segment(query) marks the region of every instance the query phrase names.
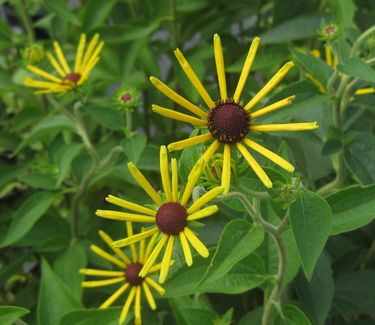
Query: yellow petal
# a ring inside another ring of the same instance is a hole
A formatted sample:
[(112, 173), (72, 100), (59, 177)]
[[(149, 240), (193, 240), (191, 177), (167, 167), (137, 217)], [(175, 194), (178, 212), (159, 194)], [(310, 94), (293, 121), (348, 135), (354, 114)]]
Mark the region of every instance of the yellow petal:
[(174, 158), (173, 157), (171, 161), (172, 169), (172, 196), (173, 202), (177, 202), (178, 200), (178, 173), (177, 160)]
[(172, 253), (174, 242), (174, 236), (169, 236), (169, 237), (166, 249), (162, 260), (162, 264), (160, 273), (159, 277), (159, 281), (161, 284), (164, 283), (168, 275), (170, 266)]
[(131, 261), (121, 250), (117, 248), (112, 246), (113, 241), (111, 237), (103, 231), (101, 230), (100, 229), (99, 234), (100, 236), (103, 240), (114, 253), (123, 260), (125, 264), (129, 265), (131, 262)]
[(136, 291), (136, 287), (134, 286), (133, 286), (130, 291), (122, 310), (119, 321), (120, 324), (124, 323), (128, 314), (130, 307), (134, 299)]
[(136, 286), (135, 303), (135, 313), (134, 311), (135, 319), (135, 324), (141, 324), (141, 286)]
[(275, 131), (297, 131), (310, 130), (318, 128), (317, 122), (309, 122), (307, 123), (293, 123), (277, 124), (273, 124), (255, 125), (250, 127), (250, 130), (253, 132)]
[(210, 132), (205, 134), (199, 135), (198, 136), (194, 136), (190, 138), (176, 142), (174, 142), (168, 145), (168, 150), (171, 151), (181, 150), (207, 141), (212, 139), (213, 138)]
[(84, 49), (86, 42), (86, 36), (85, 34), (81, 34), (79, 44), (77, 50), (75, 63), (74, 70), (76, 72), (80, 71), (80, 68), (82, 60)]
[(51, 82), (36, 80), (31, 79), (30, 77), (26, 77), (24, 80), (24, 85), (28, 87), (39, 88), (61, 88), (63, 87), (59, 84)]
[(126, 283), (117, 290), (106, 300), (99, 306), (99, 309), (103, 309), (107, 308), (113, 304), (126, 290), (129, 286), (129, 283)]
[(204, 161), (201, 157), (193, 167), (188, 176), (188, 180), (185, 189), (181, 198), (180, 203), (181, 205), (185, 206), (187, 202), (190, 197), (193, 190), (198, 181), (204, 166)]
[[(145, 238), (144, 238), (142, 239), (141, 239), (139, 247), (139, 259), (138, 259), (140, 263), (144, 263), (145, 251)], [(141, 227), (141, 233), (144, 233), (145, 232), (145, 228), (143, 227)]]
[(201, 109), (174, 91), (161, 81), (158, 79), (154, 77), (150, 77), (150, 80), (155, 87), (170, 99), (188, 110), (206, 120), (207, 120), (208, 115)]
[(62, 81), (62, 79), (58, 78), (55, 76), (51, 74), (46, 72), (43, 70), (31, 65), (28, 65), (27, 68), (30, 71), (42, 77), (54, 82), (55, 83), (59, 83), (59, 85)]
[(218, 211), (218, 207), (215, 205), (211, 205), (196, 212), (188, 216), (187, 220), (190, 221), (199, 219), (204, 218), (213, 214), (217, 212)]
[(185, 259), (186, 263), (189, 267), (193, 264), (192, 255), (189, 244), (186, 237), (184, 232), (180, 232), (179, 236)]
[[(138, 261), (138, 258), (136, 248), (134, 243), (131, 243), (130, 246), (132, 254), (132, 258), (134, 262)], [(131, 222), (127, 221), (126, 223), (127, 235), (128, 237), (132, 237), (133, 235), (133, 227)]]
[(99, 40), (99, 34), (96, 34), (92, 39), (89, 44), (83, 58), (82, 62), (78, 71), (78, 72), (82, 74), (92, 56), (92, 54)]
[(143, 259), (147, 260), (151, 253), (155, 245), (156, 240), (159, 234), (160, 233), (155, 233), (151, 238), (147, 246), (145, 254), (145, 258)]
[(123, 262), (114, 257), (103, 250), (95, 245), (91, 245), (90, 248), (92, 251), (104, 259), (114, 264), (119, 266), (120, 268), (125, 269), (127, 265)]
[(263, 98), (275, 87), (278, 85), (278, 84), (284, 77), (288, 72), (294, 65), (295, 64), (291, 61), (287, 63), (266, 83), (266, 85), (245, 105), (244, 109), (249, 110), (252, 108)]
[(207, 106), (211, 109), (215, 107), (215, 103), (214, 102), (211, 98), (207, 91), (204, 87), (194, 71), (193, 70), (190, 65), (185, 58), (182, 53), (179, 49), (176, 49), (174, 53), (181, 67), (192, 84), (197, 91), (205, 102)]
[(113, 271), (96, 269), (84, 268), (85, 269), (80, 269), (79, 272), (81, 274), (88, 275), (97, 276), (108, 277), (106, 276), (115, 277), (122, 277), (124, 276), (124, 272), (122, 271)]
[(142, 283), (142, 287), (144, 291), (146, 298), (151, 309), (154, 310), (156, 309), (156, 304), (150, 289), (146, 282), (144, 280)]
[(218, 186), (210, 190), (203, 195), (190, 206), (187, 210), (188, 215), (189, 215), (195, 212), (201, 208), (204, 205), (217, 197), (217, 196), (222, 194), (224, 190), (224, 187), (222, 186)]
[(198, 253), (200, 255), (205, 258), (206, 258), (209, 256), (209, 252), (207, 248), (198, 238), (190, 229), (186, 227), (184, 230), (184, 233), (187, 239), (188, 239), (190, 243)]
[(247, 161), (249, 165), (267, 188), (271, 188), (272, 187), (272, 183), (268, 176), (267, 175), (261, 167), (253, 157), (241, 143), (237, 143), (237, 147), (243, 156)]
[(168, 159), (167, 150), (165, 146), (161, 146), (160, 149), (160, 171), (163, 188), (168, 201), (170, 202), (173, 200), (172, 197), (171, 185), (170, 181), (169, 172)]
[(159, 231), (157, 227), (155, 227), (151, 229), (132, 236), (128, 236), (127, 238), (115, 241), (111, 244), (115, 247), (122, 247), (130, 245), (140, 241), (151, 236)]
[(165, 289), (163, 288), (149, 277), (146, 277), (145, 279), (146, 283), (156, 290), (160, 295), (164, 295), (165, 291)]
[(47, 53), (47, 57), (51, 64), (60, 75), (60, 76), (64, 78), (66, 75), (66, 74), (57, 61), (53, 55), (49, 53)]
[(225, 190), (224, 189), (224, 194), (228, 193), (230, 187), (231, 173), (231, 160), (230, 145), (228, 144), (224, 144), (223, 166), (222, 171), (221, 186), (223, 186)]
[(332, 52), (329, 46), (325, 46), (325, 47), (326, 63), (330, 66), (334, 65), (333, 64), (332, 56)]
[(137, 214), (128, 213), (119, 211), (105, 210), (97, 210), (96, 213), (97, 216), (114, 220), (128, 221), (137, 222), (155, 222), (155, 217), (148, 216)]
[(189, 123), (193, 125), (206, 126), (207, 126), (207, 122), (203, 120), (179, 112), (156, 105), (152, 105), (152, 108), (153, 112), (160, 114), (171, 119), (179, 120), (180, 121)]
[(225, 75), (225, 67), (223, 55), (223, 52), (220, 38), (218, 34), (214, 34), (214, 53), (217, 73), (220, 92), (220, 95), (222, 100), (226, 100), (227, 98), (226, 78)]
[(154, 189), (144, 176), (134, 164), (135, 163), (129, 162), (128, 165), (129, 172), (131, 173), (133, 177), (137, 182), (150, 197), (158, 206), (161, 206), (163, 203), (159, 195)]
[(205, 165), (209, 162), (211, 158), (218, 148), (220, 144), (219, 140), (215, 139), (202, 156), (203, 159), (205, 163)]
[(237, 104), (240, 100), (241, 95), (245, 84), (251, 69), (253, 62), (255, 58), (258, 47), (260, 42), (260, 38), (259, 37), (255, 37), (252, 42), (249, 50), (243, 67), (241, 73), (235, 92), (233, 98)]
[(269, 150), (255, 142), (247, 138), (243, 140), (245, 144), (251, 148), (264, 156), (287, 171), (292, 172), (294, 171), (294, 166), (292, 165), (287, 161), (286, 160), (275, 153)]
[(142, 269), (139, 274), (139, 276), (144, 277), (147, 275), (150, 269), (153, 265), (155, 261), (159, 255), (161, 251), (164, 246), (165, 242), (167, 241), (168, 237), (167, 235), (163, 234), (162, 238), (160, 239), (158, 243), (155, 247), (142, 268)]
[(62, 68), (66, 74), (69, 74), (71, 71), (67, 63), (64, 55), (58, 42), (54, 42), (53, 44), (57, 58), (62, 67)]
[(117, 197), (112, 195), (108, 195), (106, 198), (107, 203), (108, 202), (127, 209), (137, 212), (153, 216), (157, 215), (155, 211), (151, 209), (134, 203)]
[(371, 87), (367, 87), (369, 88), (364, 88), (358, 89), (355, 91), (355, 95), (363, 95), (375, 93), (375, 88)]
[(271, 112), (279, 109), (291, 104), (292, 102), (295, 98), (294, 94), (293, 96), (288, 97), (258, 110), (257, 111), (250, 114), (252, 120), (253, 119), (262, 116)]
[(100, 59), (101, 58), (97, 57), (96, 58), (89, 62), (83, 71), (82, 71), (80, 80), (78, 81), (77, 85), (81, 85), (84, 81), (86, 81), (88, 77), (92, 70), (99, 61)]
[(125, 277), (123, 276), (124, 277), (119, 277), (110, 279), (93, 281), (83, 281), (81, 284), (81, 286), (86, 288), (91, 287), (95, 287), (108, 286), (117, 283), (125, 281)]

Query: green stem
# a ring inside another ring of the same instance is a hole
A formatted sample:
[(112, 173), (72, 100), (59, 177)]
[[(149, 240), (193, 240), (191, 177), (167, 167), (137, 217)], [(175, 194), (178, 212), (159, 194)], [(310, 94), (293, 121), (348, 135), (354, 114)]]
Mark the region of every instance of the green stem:
[(359, 49), (366, 39), (371, 33), (375, 32), (375, 25), (374, 25), (361, 34), (355, 41), (351, 50), (351, 55), (352, 57), (356, 55), (359, 50)]
[(125, 113), (126, 123), (126, 136), (127, 138), (131, 138), (132, 134), (133, 123), (132, 118), (132, 111), (130, 109), (126, 109)]
[(35, 35), (31, 20), (26, 8), (26, 4), (25, 0), (19, 0), (19, 11), (20, 17), (24, 26), (25, 27), (28, 38), (29, 45), (30, 44), (32, 44), (35, 40)]

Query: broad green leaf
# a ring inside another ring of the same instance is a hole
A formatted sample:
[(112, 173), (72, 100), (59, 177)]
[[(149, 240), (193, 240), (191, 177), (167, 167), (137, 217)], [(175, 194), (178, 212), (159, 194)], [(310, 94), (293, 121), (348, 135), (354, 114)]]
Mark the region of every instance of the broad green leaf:
[[(329, 312), (330, 311), (334, 294), (334, 281), (329, 258), (326, 254), (322, 254), (317, 262), (316, 267), (310, 282), (305, 277), (301, 272), (294, 282), (297, 293), (305, 309), (315, 325), (324, 325)], [(322, 294), (322, 288), (324, 288), (324, 294)]]
[(238, 325), (260, 324), (262, 323), (263, 309), (262, 307), (258, 307), (250, 311), (246, 314), (239, 320)]
[(25, 169), (26, 166), (22, 164), (19, 164), (15, 165), (0, 165), (0, 190), (10, 182), (15, 179), (22, 174)]
[(223, 277), (236, 263), (244, 258), (254, 251), (262, 242), (264, 238), (264, 231), (261, 225), (255, 224), (251, 224), (247, 221), (243, 219), (237, 219), (226, 224), (220, 238), (217, 248), (210, 265), (202, 279), (200, 285), (204, 286), (205, 283), (213, 281)]
[(45, 325), (58, 324), (62, 316), (71, 311), (83, 307), (79, 301), (76, 298), (68, 286), (62, 281), (60, 277), (53, 272), (47, 261), (43, 257), (42, 262), (42, 276), (38, 300), (37, 319), (37, 325)]
[(342, 73), (348, 75), (352, 77), (358, 78), (365, 81), (371, 82), (375, 82), (375, 71), (367, 64), (362, 60), (359, 58), (354, 57), (350, 57), (345, 59), (342, 63), (337, 66), (337, 69)]
[(360, 132), (352, 137), (348, 142), (344, 144), (344, 159), (347, 166), (352, 173), (364, 184), (368, 184), (375, 183), (375, 136), (371, 134)]
[(284, 319), (279, 315), (277, 315), (273, 322), (273, 325), (312, 325), (311, 321), (309, 319), (297, 306), (290, 304), (283, 306), (282, 311), (284, 318)]
[(19, 180), (32, 188), (39, 189), (50, 190), (54, 190), (55, 188), (56, 182), (56, 178), (49, 174), (35, 173), (31, 173), (19, 176)]
[(332, 213), (332, 225), (331, 234), (339, 234), (357, 229), (369, 223), (375, 219), (375, 184), (363, 187), (357, 186), (352, 186), (338, 191), (326, 197), (327, 202), (330, 204)]
[(353, 20), (355, 15), (356, 9), (356, 7), (353, 1), (354, 0), (332, 0), (330, 1), (330, 5), (332, 8), (333, 14), (335, 18), (335, 22), (339, 24), (343, 27), (349, 27), (353, 25)]
[(73, 13), (72, 8), (69, 7), (65, 1), (57, 0), (52, 1), (46, 0), (43, 1), (43, 6), (50, 12), (56, 14), (61, 20), (70, 22), (71, 23), (75, 25), (81, 25), (81, 23), (77, 16)]
[(0, 306), (0, 324), (3, 325), (10, 325), (14, 324), (14, 322), (30, 312), (28, 309), (22, 307), (12, 306)]
[(123, 149), (125, 154), (129, 160), (130, 161), (136, 164), (139, 162), (140, 158), (146, 147), (147, 143), (147, 139), (145, 135), (140, 133), (138, 133), (132, 137), (128, 139), (124, 139), (122, 142)]
[(290, 221), (303, 268), (308, 279), (311, 279), (315, 265), (325, 245), (331, 230), (331, 212), (328, 203), (321, 197), (309, 191), (304, 191), (290, 207)]
[(60, 186), (60, 185), (69, 174), (73, 160), (77, 157), (81, 150), (83, 146), (82, 144), (76, 143), (71, 143), (73, 144), (66, 145), (59, 150), (57, 154), (57, 161), (59, 169), (59, 177), (56, 183), (56, 187)]
[(206, 7), (210, 4), (210, 1), (208, 0), (179, 0), (176, 4), (176, 8), (177, 12), (183, 13), (185, 14), (190, 13), (195, 11), (200, 10)]
[(123, 130), (125, 127), (124, 120), (124, 116), (119, 111), (109, 107), (105, 107), (97, 106), (89, 105), (91, 106), (85, 106), (84, 110), (91, 115), (94, 120), (98, 123), (109, 129), (114, 130)]
[(82, 19), (83, 30), (88, 31), (98, 27), (103, 23), (110, 13), (113, 7), (116, 2), (115, 0), (99, 1), (94, 0), (90, 0), (85, 3), (83, 16)]
[(53, 268), (60, 277), (71, 290), (76, 298), (80, 300), (82, 293), (81, 280), (83, 282), (84, 276), (79, 273), (79, 269), (86, 267), (87, 263), (87, 257), (85, 249), (83, 244), (79, 241), (75, 241), (70, 243), (69, 247), (60, 255), (57, 258), (54, 264)]
[[(113, 307), (106, 309), (84, 309), (76, 310), (66, 313), (61, 319), (58, 325), (118, 325), (118, 322), (120, 315), (122, 307)], [(130, 310), (125, 324), (133, 323), (132, 316), (132, 310)]]
[(23, 237), (32, 227), (39, 218), (46, 212), (53, 202), (56, 197), (59, 193), (55, 192), (47, 192), (43, 191), (31, 195), (21, 206), (15, 213), (12, 218), (12, 222), (6, 235), (4, 239), (0, 245), (2, 247), (7, 246), (14, 243)]

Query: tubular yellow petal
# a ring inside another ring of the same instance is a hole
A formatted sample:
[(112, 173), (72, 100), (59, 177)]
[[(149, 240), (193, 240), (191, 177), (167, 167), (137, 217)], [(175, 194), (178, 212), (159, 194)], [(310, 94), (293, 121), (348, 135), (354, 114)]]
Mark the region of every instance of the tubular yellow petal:
[[(162, 263), (158, 263), (158, 264), (153, 265), (150, 269), (148, 273), (149, 274), (151, 274), (157, 272), (161, 269), (162, 265)], [(171, 265), (173, 264), (172, 262)]]
[(156, 240), (159, 234), (160, 233), (155, 233), (150, 240), (148, 244), (146, 249), (145, 256), (144, 260), (146, 261), (150, 255), (155, 245)]
[(164, 283), (168, 275), (170, 266), (172, 253), (174, 242), (174, 236), (169, 236), (168, 242), (166, 248), (162, 261), (162, 264), (160, 273), (159, 277), (159, 281), (161, 284)]
[(294, 171), (294, 166), (292, 165), (287, 161), (286, 160), (275, 153), (269, 150), (257, 143), (247, 138), (246, 138), (242, 141), (248, 146), (259, 153), (267, 158), (287, 171), (292, 172)]
[(364, 88), (358, 89), (355, 91), (355, 95), (363, 95), (375, 93), (375, 88), (371, 87), (367, 87), (369, 88)]
[(202, 156), (205, 162), (205, 166), (208, 163), (211, 158), (218, 148), (220, 144), (219, 140), (215, 139)]
[(84, 50), (86, 42), (86, 36), (85, 34), (81, 34), (79, 44), (77, 50), (75, 63), (74, 70), (76, 72), (80, 71), (80, 68), (82, 60)]
[(188, 110), (193, 113), (201, 117), (202, 118), (207, 120), (208, 114), (198, 107), (174, 91), (161, 81), (158, 79), (152, 76), (150, 80), (155, 87), (170, 99)]
[(164, 245), (168, 238), (168, 236), (164, 234), (155, 247), (150, 255), (147, 259), (142, 269), (139, 274), (139, 276), (144, 277), (147, 275), (150, 269), (153, 265), (155, 261), (159, 255)]
[(120, 316), (119, 323), (122, 324), (125, 322), (127, 316), (131, 305), (134, 299), (136, 291), (136, 287), (134, 285), (131, 289), (129, 294), (124, 305)]
[(312, 49), (310, 53), (315, 57), (320, 58), (321, 56), (321, 54), (319, 50), (315, 49)]
[(79, 272), (80, 274), (96, 276), (108, 277), (106, 276), (115, 277), (120, 277), (124, 276), (124, 272), (122, 271), (114, 271), (95, 269), (80, 269)]
[(194, 71), (193, 70), (190, 65), (185, 58), (182, 53), (178, 48), (174, 52), (177, 59), (181, 67), (192, 84), (197, 91), (205, 102), (207, 106), (211, 109), (215, 107), (215, 103), (214, 102), (211, 98), (207, 91), (204, 87)]
[(97, 210), (96, 213), (97, 216), (109, 219), (116, 220), (128, 221), (137, 222), (155, 222), (155, 217), (148, 216), (137, 214), (128, 213), (119, 211), (105, 210)]
[(135, 324), (141, 324), (141, 286), (136, 286), (135, 303), (135, 313), (134, 311), (135, 319)]
[(158, 206), (161, 206), (163, 203), (159, 195), (154, 189), (144, 176), (135, 165), (134, 163), (130, 162), (129, 161), (128, 166), (129, 172), (131, 173), (133, 177), (142, 188), (149, 196)]
[(212, 139), (213, 138), (210, 132), (205, 134), (199, 135), (198, 136), (194, 136), (190, 138), (176, 142), (174, 142), (168, 145), (168, 150), (171, 151), (181, 150), (207, 141)]
[(230, 145), (228, 144), (224, 144), (223, 164), (222, 173), (221, 186), (223, 186), (225, 190), (224, 189), (224, 194), (228, 193), (230, 187), (231, 173), (231, 160)]
[(99, 34), (96, 34), (92, 39), (89, 44), (83, 58), (80, 68), (77, 72), (82, 73), (83, 72), (92, 56), (92, 54), (99, 40)]
[(319, 90), (320, 92), (325, 93), (326, 93), (326, 90), (322, 83), (312, 75), (308, 73), (305, 73), (305, 75), (306, 79), (310, 80)]
[(250, 114), (252, 120), (253, 119), (262, 116), (271, 112), (279, 109), (291, 104), (292, 102), (295, 98), (294, 94), (293, 96), (288, 97), (258, 110), (257, 111)]
[(66, 92), (69, 91), (69, 88), (51, 88), (53, 89), (42, 90), (34, 91), (35, 94), (39, 94), (54, 93)]
[(126, 283), (117, 290), (106, 300), (99, 306), (99, 309), (105, 309), (112, 305), (126, 290), (129, 286), (129, 283)]
[[(132, 258), (133, 262), (138, 261), (138, 258), (136, 248), (134, 243), (131, 243), (130, 246), (132, 254)], [(132, 237), (133, 235), (133, 227), (131, 222), (127, 221), (126, 223), (127, 235), (128, 237)]]
[(195, 117), (171, 110), (171, 109), (164, 108), (157, 105), (152, 105), (152, 108), (153, 112), (154, 112), (169, 118), (192, 124), (192, 125), (207, 126), (207, 122), (203, 120), (199, 119)]
[(171, 185), (170, 181), (169, 172), (168, 160), (167, 149), (165, 146), (161, 146), (160, 149), (160, 160), (159, 158), (160, 164), (160, 172), (163, 188), (168, 201), (170, 202), (173, 200), (172, 197)]
[(42, 81), (38, 80), (34, 80), (29, 77), (26, 77), (24, 80), (24, 85), (28, 87), (39, 88), (63, 88), (61, 85), (53, 82)]
[(145, 279), (146, 283), (156, 290), (160, 295), (164, 295), (165, 291), (165, 289), (163, 288), (153, 280), (149, 277), (146, 277)]
[(253, 132), (274, 131), (297, 131), (310, 130), (318, 128), (317, 122), (309, 122), (307, 123), (293, 123), (277, 124), (273, 124), (255, 125), (250, 127), (252, 133)]
[(83, 281), (81, 284), (81, 286), (86, 288), (91, 287), (97, 287), (106, 286), (121, 282), (125, 281), (125, 277), (123, 276), (124, 277), (119, 277), (110, 279), (93, 281)]
[(178, 200), (178, 173), (177, 160), (174, 158), (173, 157), (171, 161), (172, 169), (172, 198), (173, 202), (177, 202)]
[(237, 143), (237, 147), (243, 156), (247, 161), (249, 165), (267, 188), (271, 188), (272, 187), (272, 183), (268, 176), (267, 175), (261, 167), (253, 157), (241, 143)]
[(221, 42), (220, 38), (218, 34), (214, 34), (214, 55), (216, 64), (217, 74), (220, 92), (220, 95), (222, 100), (226, 100), (227, 98), (227, 89), (226, 85), (225, 68), (223, 53)]
[(106, 198), (107, 203), (108, 202), (127, 209), (137, 212), (153, 216), (157, 215), (155, 211), (151, 209), (134, 203), (117, 197), (112, 195), (108, 195)]
[(142, 240), (149, 237), (158, 232), (158, 229), (159, 228), (155, 227), (151, 229), (132, 236), (128, 236), (127, 238), (115, 241), (112, 244), (113, 247), (122, 247), (127, 246), (131, 244), (133, 244)]
[(125, 264), (129, 265), (131, 262), (131, 260), (119, 249), (115, 247), (113, 247), (112, 242), (113, 244), (113, 239), (107, 234), (104, 231), (100, 230), (99, 233), (100, 236), (103, 240), (114, 253), (123, 260)]
[(294, 65), (295, 64), (291, 61), (287, 63), (286, 63), (266, 84), (245, 106), (244, 109), (249, 110), (252, 108), (263, 98), (275, 87), (278, 85), (278, 84), (284, 77), (288, 72)]
[(198, 253), (200, 255), (205, 258), (206, 258), (209, 256), (209, 252), (207, 248), (198, 238), (190, 229), (186, 227), (184, 230), (184, 233), (187, 239), (188, 239), (190, 243)]
[(188, 208), (187, 211), (188, 215), (189, 215), (195, 212), (201, 208), (204, 205), (217, 197), (217, 196), (222, 194), (224, 190), (224, 187), (222, 186), (218, 186), (210, 190), (203, 195)]
[(252, 42), (249, 50), (243, 67), (241, 73), (235, 92), (233, 98), (237, 104), (240, 100), (241, 95), (245, 84), (249, 74), (256, 55), (257, 50), (259, 46), (260, 41), (260, 37), (255, 37)]
[(332, 52), (329, 46), (325, 46), (325, 47), (326, 63), (330, 66), (334, 65), (333, 64), (332, 56)]
[(213, 214), (217, 212), (218, 211), (218, 207), (215, 205), (211, 205), (198, 211), (194, 213), (189, 215), (187, 219), (189, 221), (195, 220), (199, 219), (204, 218)]
[(51, 64), (60, 75), (61, 77), (65, 77), (66, 75), (66, 74), (57, 61), (51, 53), (47, 53), (47, 57)]
[(156, 309), (156, 304), (150, 289), (146, 282), (142, 282), (142, 287), (144, 291), (146, 298), (151, 309), (154, 310)]
[(186, 264), (190, 267), (193, 264), (192, 255), (189, 244), (186, 237), (184, 232), (180, 232), (179, 236), (185, 259)]
[(118, 266), (123, 269), (125, 269), (127, 265), (123, 262), (120, 260), (119, 260), (95, 245), (91, 245), (90, 248), (92, 251), (104, 259)]
[(188, 180), (182, 196), (180, 202), (181, 205), (185, 206), (187, 202), (190, 197), (193, 190), (195, 186), (198, 181), (204, 166), (204, 161), (201, 157), (193, 167), (188, 176)]
[[(144, 263), (145, 251), (145, 238), (144, 238), (140, 241), (139, 254), (139, 262)], [(143, 227), (141, 227), (141, 233), (144, 233), (145, 232), (145, 228)]]
[(62, 81), (62, 79), (58, 78), (55, 76), (51, 74), (44, 71), (45, 70), (40, 69), (37, 67), (30, 65), (28, 65), (27, 68), (30, 71), (40, 76), (56, 83), (61, 83)]
[(86, 81), (90, 73), (96, 64), (99, 62), (100, 58), (101, 57), (96, 57), (96, 58), (89, 62), (83, 71), (82, 71), (80, 80), (78, 81), (77, 85), (81, 85), (84, 81)]
[(90, 72), (99, 60), (100, 59), (99, 56), (100, 52), (102, 49), (104, 45), (104, 42), (100, 42), (98, 46), (96, 48), (94, 52), (91, 57), (87, 63), (85, 67), (81, 67), (80, 71), (83, 76), (86, 77)]
[(62, 67), (63, 71), (67, 74), (69, 74), (71, 71), (67, 63), (64, 55), (58, 42), (54, 42), (53, 44), (57, 58)]

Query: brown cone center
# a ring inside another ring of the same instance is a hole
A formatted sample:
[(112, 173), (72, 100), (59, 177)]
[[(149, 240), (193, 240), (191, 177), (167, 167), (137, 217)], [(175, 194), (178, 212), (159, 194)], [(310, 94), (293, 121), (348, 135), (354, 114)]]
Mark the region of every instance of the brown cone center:
[(129, 102), (132, 98), (132, 96), (128, 93), (126, 93), (121, 96), (121, 100), (126, 103), (127, 102)]
[(166, 234), (171, 235), (178, 235), (182, 231), (183, 231), (187, 224), (187, 211), (185, 207), (178, 203), (174, 202), (169, 202), (162, 205), (157, 212), (156, 217), (156, 223), (160, 231)]
[(63, 82), (66, 81), (70, 81), (75, 84), (77, 84), (77, 83), (80, 79), (81, 78), (81, 74), (77, 73), (70, 73), (68, 74), (64, 77)]
[(233, 144), (242, 140), (247, 134), (249, 130), (250, 118), (248, 113), (243, 107), (231, 100), (226, 100), (228, 101), (220, 102), (210, 111), (208, 118), (208, 128), (213, 136), (223, 143)]
[(138, 263), (130, 263), (125, 270), (125, 275), (127, 282), (131, 285), (135, 286), (139, 285), (143, 282), (144, 278), (140, 277), (139, 274), (143, 266), (142, 264)]

